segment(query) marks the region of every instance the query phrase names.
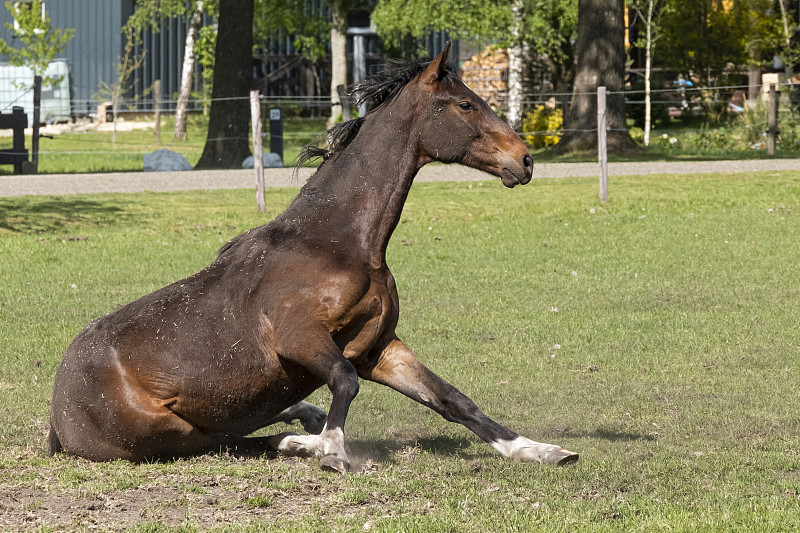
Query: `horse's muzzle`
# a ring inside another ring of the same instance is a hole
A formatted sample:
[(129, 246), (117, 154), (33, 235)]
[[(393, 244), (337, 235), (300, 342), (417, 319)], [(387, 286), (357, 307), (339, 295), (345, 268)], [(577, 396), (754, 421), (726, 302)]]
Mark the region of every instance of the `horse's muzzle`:
[(513, 188), (517, 185), (522, 185), (526, 184), (531, 180), (533, 172), (533, 159), (531, 155), (527, 153), (522, 157), (521, 165), (519, 166), (514, 165), (515, 169), (510, 165), (502, 168), (501, 180), (504, 185), (509, 188)]

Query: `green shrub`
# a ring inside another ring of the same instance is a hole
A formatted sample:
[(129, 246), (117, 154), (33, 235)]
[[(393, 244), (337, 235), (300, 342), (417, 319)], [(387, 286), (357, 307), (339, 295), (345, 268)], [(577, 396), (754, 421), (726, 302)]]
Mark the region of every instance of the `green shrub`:
[(561, 109), (555, 108), (548, 108), (544, 106), (538, 106), (531, 112), (526, 113), (523, 122), (523, 132), (527, 133), (524, 138), (531, 147), (538, 148), (556, 145), (560, 139), (563, 126), (563, 114)]

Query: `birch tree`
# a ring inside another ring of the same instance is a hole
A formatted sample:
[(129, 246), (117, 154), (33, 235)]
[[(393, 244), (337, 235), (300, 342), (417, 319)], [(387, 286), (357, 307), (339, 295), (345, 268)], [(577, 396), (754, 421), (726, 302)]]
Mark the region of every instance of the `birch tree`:
[(511, 7), (512, 20), (510, 30), (510, 41), (508, 49), (509, 61), (508, 86), (508, 110), (506, 119), (510, 127), (516, 131), (520, 129), (522, 120), (524, 53), (523, 30), (525, 22), (525, 0), (512, 0)]
[(660, 0), (638, 0), (632, 3), (637, 19), (641, 21), (645, 28), (645, 37), (636, 44), (645, 48), (645, 108), (644, 141), (645, 146), (649, 146), (650, 133), (652, 121), (651, 104), (651, 77), (653, 53), (655, 48), (655, 44), (660, 37), (660, 28), (658, 25), (658, 20), (663, 8), (660, 4)]
[(184, 55), (182, 67), (180, 89), (176, 106), (174, 130), (173, 136), (176, 140), (186, 140), (187, 114), (189, 101), (191, 93), (194, 70), (195, 56), (195, 45), (202, 22), (204, 4), (204, 0), (197, 0), (189, 18), (189, 23), (184, 48)]

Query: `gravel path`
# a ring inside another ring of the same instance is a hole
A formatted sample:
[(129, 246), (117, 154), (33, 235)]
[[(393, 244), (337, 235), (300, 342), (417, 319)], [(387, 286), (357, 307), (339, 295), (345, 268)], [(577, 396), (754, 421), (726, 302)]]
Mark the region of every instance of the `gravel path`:
[[(50, 175), (0, 176), (0, 197), (25, 195), (68, 194), (107, 192), (171, 191), (176, 190), (255, 188), (253, 170), (203, 170), (179, 172), (128, 172), (101, 174), (70, 174)], [(720, 172), (748, 172), (778, 170), (800, 170), (800, 159), (776, 159), (770, 160), (683, 162), (655, 162), (609, 163), (609, 176), (657, 174), (690, 174)], [(493, 176), (459, 165), (428, 165), (421, 170), (415, 181), (446, 181), (495, 180)], [(594, 177), (598, 175), (598, 163), (542, 163), (535, 166), (534, 177), (539, 178)], [(294, 168), (279, 169), (264, 169), (266, 187), (301, 186), (315, 170), (303, 167), (295, 174)]]

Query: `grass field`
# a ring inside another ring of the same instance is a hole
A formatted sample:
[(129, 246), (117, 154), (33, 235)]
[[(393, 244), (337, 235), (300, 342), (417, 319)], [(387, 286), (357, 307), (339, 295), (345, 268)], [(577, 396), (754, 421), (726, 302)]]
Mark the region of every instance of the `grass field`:
[[(800, 525), (800, 171), (751, 174), (611, 178), (609, 204), (598, 205), (595, 179), (538, 180), (511, 191), (494, 182), (415, 184), (389, 250), (389, 263), (397, 279), (401, 302), (400, 335), (428, 365), (471, 397), (492, 417), (536, 440), (557, 443), (582, 454), (579, 464), (563, 468), (507, 462), (467, 431), (388, 389), (365, 382), (352, 406), (346, 432), (356, 472), (342, 476), (320, 472), (316, 460), (244, 458), (220, 454), (162, 464), (94, 463), (63, 456), (48, 459), (44, 447), (52, 382), (61, 354), (71, 339), (89, 320), (207, 265), (221, 244), (237, 233), (265, 221), (253, 210), (252, 191), (199, 191), (186, 193), (0, 198), (0, 531), (124, 530), (141, 532), (246, 531), (515, 531), (791, 531)], [(297, 190), (267, 190), (268, 219), (284, 207)], [(330, 394), (320, 390), (309, 399), (326, 407)]]
[[(160, 143), (154, 143), (154, 131), (153, 127), (126, 131), (122, 125), (116, 135), (116, 141), (112, 143), (112, 133), (108, 131), (87, 131), (79, 133), (64, 133), (40, 138), (39, 173), (46, 174), (142, 171), (144, 154), (161, 149), (168, 149), (181, 154), (194, 166), (203, 152), (209, 120), (201, 115), (190, 115), (187, 126), (187, 140), (177, 140), (173, 139), (174, 117), (168, 115), (162, 118)], [(284, 160), (286, 165), (292, 165), (303, 147), (317, 142), (325, 127), (325, 119), (287, 119), (285, 123)], [(0, 174), (10, 174), (14, 171), (11, 165), (0, 166)], [(11, 138), (0, 138), (0, 145), (6, 144), (10, 148)], [(30, 150), (32, 141), (28, 135), (24, 145)], [(269, 137), (264, 140), (264, 151), (269, 151)], [(265, 131), (270, 130), (267, 124)]]

